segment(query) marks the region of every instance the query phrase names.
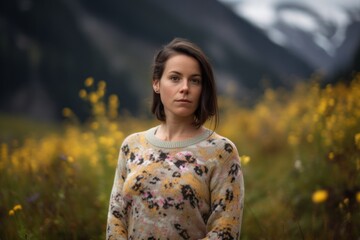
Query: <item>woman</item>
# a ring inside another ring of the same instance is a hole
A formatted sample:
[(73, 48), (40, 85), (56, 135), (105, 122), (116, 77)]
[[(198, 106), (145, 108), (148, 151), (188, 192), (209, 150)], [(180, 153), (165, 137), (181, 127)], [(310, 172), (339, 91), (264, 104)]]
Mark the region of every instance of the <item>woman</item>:
[(144, 132), (132, 134), (125, 139), (121, 147), (114, 183), (110, 199), (107, 227), (107, 239), (239, 239), (242, 219), (244, 194), (243, 177), (237, 150), (234, 144), (226, 138), (219, 135), (203, 126), (206, 121), (214, 117), (215, 121), (215, 128), (218, 121), (218, 112), (215, 83), (212, 69), (206, 57), (199, 47), (189, 41), (177, 38), (164, 47), (155, 57), (153, 72), (153, 98), (152, 111), (161, 124)]

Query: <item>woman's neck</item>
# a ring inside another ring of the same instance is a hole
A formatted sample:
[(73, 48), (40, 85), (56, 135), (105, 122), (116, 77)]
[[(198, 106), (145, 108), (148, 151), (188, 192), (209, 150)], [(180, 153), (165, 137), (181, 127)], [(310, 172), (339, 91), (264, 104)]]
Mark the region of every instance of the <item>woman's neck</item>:
[(161, 124), (157, 130), (155, 134), (156, 137), (164, 141), (181, 141), (192, 138), (200, 134), (204, 131), (203, 127), (198, 128), (191, 123), (186, 123), (172, 122), (168, 121), (166, 122)]

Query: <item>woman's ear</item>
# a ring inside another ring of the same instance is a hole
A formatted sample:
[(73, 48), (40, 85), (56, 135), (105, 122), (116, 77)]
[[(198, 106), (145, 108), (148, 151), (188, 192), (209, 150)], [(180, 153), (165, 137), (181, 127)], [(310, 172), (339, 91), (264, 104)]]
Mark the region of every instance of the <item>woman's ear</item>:
[(155, 93), (159, 93), (160, 91), (160, 81), (158, 80), (153, 80), (152, 86), (153, 84), (153, 89)]

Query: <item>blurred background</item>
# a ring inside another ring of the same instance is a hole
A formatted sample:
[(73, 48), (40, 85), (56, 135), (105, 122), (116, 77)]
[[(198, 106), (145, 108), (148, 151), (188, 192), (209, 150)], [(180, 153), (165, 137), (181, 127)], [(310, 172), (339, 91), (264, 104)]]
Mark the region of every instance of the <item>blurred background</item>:
[(182, 2), (174, 1), (101, 1), (79, 1), (61, 0), (49, 1), (18, 0), (14, 1), (3, 1), (0, 12), (1, 16), (0, 75), (1, 83), (0, 112), (23, 115), (41, 120), (59, 120), (62, 107), (69, 107), (76, 110), (83, 117), (84, 112), (77, 94), (84, 79), (89, 76), (107, 81), (109, 92), (119, 94), (121, 107), (136, 115), (147, 111), (150, 92), (151, 65), (154, 53), (162, 46), (176, 37), (188, 38), (200, 45), (209, 56), (214, 66), (220, 93), (251, 103), (262, 93), (265, 87), (293, 86), (295, 82), (308, 80), (314, 73), (321, 74), (326, 82), (334, 82), (340, 79), (347, 79), (352, 72), (359, 69), (360, 34), (359, 19), (359, 2), (354, 0), (340, 1), (238, 1), (234, 0)]
[(127, 134), (145, 129), (156, 124), (149, 112), (151, 92), (151, 65), (155, 52), (175, 37), (187, 38), (198, 44), (209, 57), (214, 69), (220, 98), (221, 122), (217, 131), (235, 142), (242, 157), (247, 192), (242, 239), (360, 239), (360, 102), (360, 4), (358, 0), (321, 0), (317, 1), (263, 0), (191, 0), (175, 1), (147, 0), (140, 1), (86, 0), (5, 0), (0, 3), (0, 194), (0, 239), (49, 239), (95, 239), (104, 238), (108, 200), (120, 144)]

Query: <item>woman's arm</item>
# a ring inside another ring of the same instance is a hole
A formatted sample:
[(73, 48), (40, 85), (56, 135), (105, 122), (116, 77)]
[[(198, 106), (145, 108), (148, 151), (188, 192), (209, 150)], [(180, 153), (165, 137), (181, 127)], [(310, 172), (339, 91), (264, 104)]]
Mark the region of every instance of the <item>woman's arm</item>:
[(244, 184), (240, 161), (236, 147), (231, 142), (224, 144), (224, 152), (223, 157), (227, 156), (227, 158), (219, 159), (219, 163), (214, 171), (210, 182), (211, 198), (211, 214), (207, 223), (207, 234), (205, 239), (239, 239), (241, 230), (242, 218), (244, 206)]
[(106, 239), (111, 240), (116, 239), (127, 240), (127, 235), (128, 237), (127, 230), (127, 201), (125, 201), (124, 197), (122, 192), (124, 183), (126, 176), (126, 161), (127, 145), (123, 145), (120, 150), (113, 186), (110, 197), (109, 209), (108, 214), (106, 234)]

